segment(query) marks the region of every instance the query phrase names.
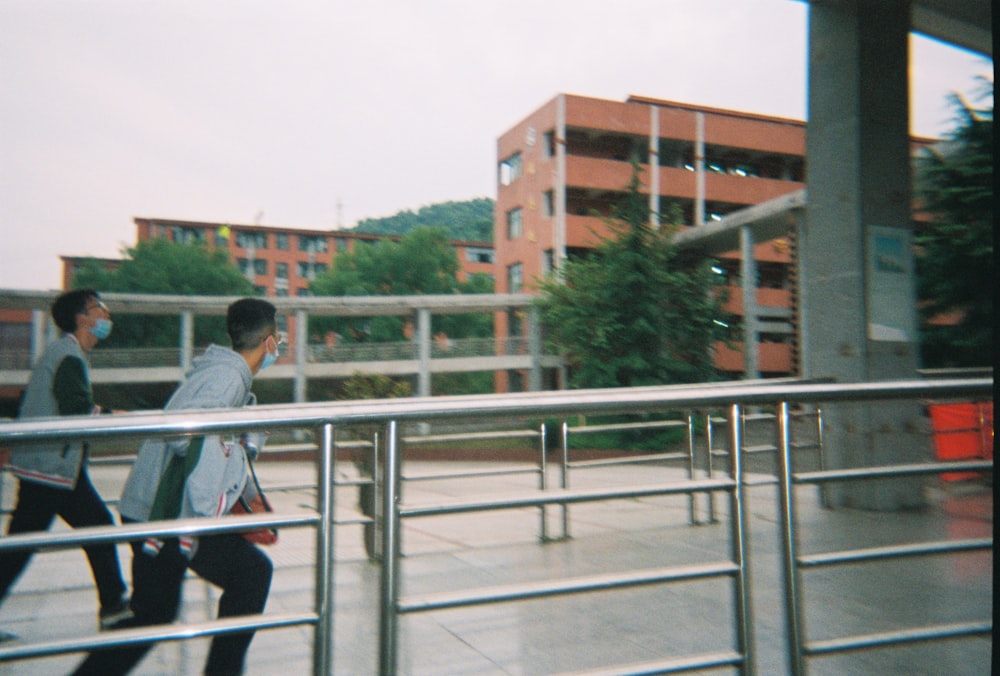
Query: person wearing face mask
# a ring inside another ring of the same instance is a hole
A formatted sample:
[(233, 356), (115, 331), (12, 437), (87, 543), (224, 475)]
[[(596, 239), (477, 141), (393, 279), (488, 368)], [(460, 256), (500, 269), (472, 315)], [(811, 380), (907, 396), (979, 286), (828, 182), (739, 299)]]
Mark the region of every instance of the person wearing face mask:
[[(109, 311), (94, 289), (81, 289), (63, 293), (52, 303), (51, 316), (63, 335), (49, 345), (34, 367), (19, 410), (18, 419), (76, 415), (94, 415), (108, 411), (94, 403), (85, 354), (109, 335), (112, 327)], [(87, 472), (88, 448), (85, 442), (62, 443), (57, 441), (16, 447), (11, 454), (11, 471), (19, 480), (17, 503), (8, 526), (8, 534), (46, 531), (57, 515), (72, 527), (113, 525), (112, 515), (95, 489)], [(112, 543), (84, 547), (98, 592), (100, 625), (103, 629), (130, 615), (129, 604), (116, 550)], [(33, 556), (34, 550), (14, 550), (0, 554), (0, 603)], [(1, 632), (0, 640), (12, 639), (13, 635)]]
[[(247, 435), (237, 438), (209, 434), (193, 438), (149, 439), (143, 442), (123, 490), (118, 508), (125, 523), (197, 517), (213, 518), (227, 515), (241, 496), (251, 503), (256, 494), (248, 459), (254, 458), (262, 442)], [(267, 599), (273, 568), (268, 555), (237, 532), (197, 537), (183, 537), (162, 541), (154, 538), (132, 543), (132, 616), (116, 625), (116, 629), (173, 623), (178, 613), (185, 570), (189, 569), (222, 590), (217, 615), (221, 618), (262, 613)], [(227, 329), (233, 349), (212, 345), (193, 362), (192, 368), (166, 405), (165, 411), (247, 406), (256, 403), (250, 388), (255, 374), (277, 361), (280, 339), (277, 332), (276, 309), (272, 304), (257, 298), (243, 298), (231, 304), (227, 310)], [(205, 674), (241, 674), (253, 633), (219, 634), (212, 641), (205, 667)], [(127, 673), (140, 662), (152, 644), (92, 652), (74, 673), (104, 676)]]

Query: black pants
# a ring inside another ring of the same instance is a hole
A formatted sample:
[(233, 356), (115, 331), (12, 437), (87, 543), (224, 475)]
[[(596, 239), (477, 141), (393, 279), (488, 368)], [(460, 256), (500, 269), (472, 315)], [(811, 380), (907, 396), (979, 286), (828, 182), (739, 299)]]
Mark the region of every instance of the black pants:
[[(133, 543), (133, 589), (131, 606), (135, 617), (115, 626), (121, 628), (169, 624), (175, 620), (179, 611), (183, 578), (188, 567), (204, 579), (222, 589), (218, 611), (219, 618), (258, 614), (263, 612), (269, 591), (273, 568), (270, 560), (262, 551), (238, 534), (223, 534), (200, 538), (195, 555), (189, 562), (179, 551), (176, 540), (168, 541), (156, 557), (143, 553), (140, 543)], [(242, 672), (245, 657), (254, 632), (238, 633), (213, 637), (205, 669), (206, 674), (238, 674)], [(129, 673), (148, 652), (152, 644), (92, 652), (75, 673), (104, 676)]]
[[(73, 490), (61, 489), (26, 480), (20, 480), (17, 504), (8, 528), (9, 535), (47, 531), (57, 515), (73, 528), (113, 525), (112, 515), (92, 484), (87, 471), (83, 468)], [(122, 598), (126, 590), (116, 550), (110, 543), (84, 547), (98, 592), (101, 607), (114, 607)], [(35, 550), (18, 550), (0, 554), (0, 600), (6, 598), (9, 589), (24, 570)]]

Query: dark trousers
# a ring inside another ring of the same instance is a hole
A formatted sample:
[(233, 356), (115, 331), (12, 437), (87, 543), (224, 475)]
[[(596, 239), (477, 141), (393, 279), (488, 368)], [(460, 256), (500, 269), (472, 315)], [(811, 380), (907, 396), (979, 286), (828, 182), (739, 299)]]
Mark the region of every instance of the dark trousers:
[[(183, 578), (188, 567), (205, 580), (222, 589), (218, 611), (219, 618), (259, 614), (263, 612), (269, 591), (273, 567), (269, 558), (259, 549), (238, 534), (224, 534), (200, 538), (194, 558), (189, 561), (179, 552), (176, 540), (168, 541), (155, 558), (141, 551), (142, 543), (132, 543), (133, 553), (132, 569), (133, 587), (131, 607), (135, 617), (118, 624), (115, 628), (122, 628), (169, 624), (175, 620), (179, 612)], [(214, 636), (205, 667), (205, 674), (238, 674), (242, 672), (246, 653), (254, 632)], [(151, 648), (151, 644), (92, 652), (75, 673), (105, 676), (127, 673), (136, 666)]]
[[(114, 521), (110, 512), (92, 484), (87, 471), (83, 468), (73, 490), (62, 489), (20, 479), (17, 503), (7, 531), (10, 535), (48, 530), (57, 515), (73, 528), (112, 525)], [(115, 546), (109, 543), (84, 547), (97, 588), (101, 607), (113, 607), (119, 603), (126, 591)], [(10, 588), (24, 570), (35, 550), (15, 550), (0, 555), (0, 600), (6, 598)]]

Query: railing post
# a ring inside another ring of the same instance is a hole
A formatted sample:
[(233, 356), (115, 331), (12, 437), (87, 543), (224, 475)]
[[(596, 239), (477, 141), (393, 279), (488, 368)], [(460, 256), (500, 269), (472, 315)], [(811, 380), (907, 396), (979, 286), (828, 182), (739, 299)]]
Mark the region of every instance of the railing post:
[(782, 402), (779, 407), (778, 434), (779, 456), (779, 482), (783, 553), (783, 571), (785, 590), (786, 616), (786, 629), (788, 645), (788, 656), (790, 673), (794, 676), (799, 676), (804, 673), (802, 649), (802, 626), (801, 603), (798, 592), (799, 586), (797, 561), (797, 546), (792, 471), (791, 448), (789, 426), (789, 411), (787, 402)]
[(313, 663), (313, 676), (324, 676), (334, 673), (333, 666), (334, 602), (334, 527), (334, 454), (335, 450), (333, 425), (328, 423), (321, 427), (320, 457), (318, 477), (317, 507), (321, 518), (317, 534), (316, 571), (316, 606), (318, 617), (315, 632)]
[(380, 629), (380, 658), (379, 673), (384, 676), (390, 676), (397, 672), (398, 638), (398, 599), (400, 552), (399, 540), (400, 528), (399, 499), (398, 495), (401, 460), (399, 456), (399, 437), (397, 421), (393, 420), (386, 424), (385, 455), (385, 470), (383, 482), (383, 513), (384, 525), (382, 530), (383, 556), (381, 580)]
[[(540, 490), (544, 492), (547, 490), (547, 457), (546, 426), (543, 422), (540, 426), (539, 460), (540, 476), (539, 480)], [(540, 540), (543, 542), (548, 541), (546, 515), (546, 504), (539, 505), (540, 513)]]
[[(688, 475), (689, 479), (694, 479), (695, 473), (695, 440), (694, 413), (689, 411), (687, 415), (688, 464)], [(692, 493), (688, 495), (689, 507), (689, 525), (697, 525), (696, 511), (695, 507), (696, 495)]]
[[(563, 421), (561, 428), (561, 487), (565, 489), (569, 488), (569, 428), (568, 421)], [(561, 504), (562, 518), (562, 537), (567, 540), (570, 537), (569, 530), (569, 521), (568, 504)]]
[[(712, 412), (710, 410), (706, 412), (706, 437), (707, 455), (706, 459), (707, 465), (707, 476), (710, 480), (714, 475), (713, 455), (713, 433)], [(715, 497), (714, 492), (709, 492), (707, 496), (708, 500), (708, 523), (717, 523), (715, 512)]]
[(755, 674), (751, 614), (749, 567), (746, 553), (747, 545), (747, 523), (745, 499), (745, 484), (743, 474), (743, 439), (742, 408), (740, 404), (733, 404), (730, 408), (730, 413), (728, 422), (729, 438), (730, 472), (735, 485), (732, 489), (730, 514), (733, 561), (739, 567), (739, 573), (734, 582), (734, 606), (736, 618), (737, 650), (743, 657), (741, 673), (747, 675)]

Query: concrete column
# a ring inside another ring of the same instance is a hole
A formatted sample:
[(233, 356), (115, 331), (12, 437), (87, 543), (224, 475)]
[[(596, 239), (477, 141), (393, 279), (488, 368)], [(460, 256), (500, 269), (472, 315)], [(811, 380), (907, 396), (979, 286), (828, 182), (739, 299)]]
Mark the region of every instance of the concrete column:
[(417, 324), (415, 338), (417, 342), (419, 365), (417, 396), (426, 397), (431, 395), (431, 378), (430, 371), (431, 349), (431, 311), (423, 307), (417, 310)]
[(295, 317), (296, 335), (294, 339), (295, 355), (294, 398), (295, 403), (303, 403), (307, 401), (307, 384), (306, 369), (308, 342), (308, 313), (304, 310), (297, 310)]
[(557, 99), (557, 113), (555, 146), (556, 154), (555, 207), (555, 219), (553, 235), (553, 269), (562, 272), (566, 256), (566, 132), (565, 96), (560, 94)]
[(531, 369), (529, 375), (529, 382), (528, 387), (529, 391), (542, 391), (542, 369), (541, 365), (542, 349), (542, 340), (540, 314), (537, 307), (532, 306), (529, 311), (527, 321), (528, 345), (531, 358)]
[(660, 203), (659, 184), (660, 176), (659, 165), (660, 161), (659, 154), (659, 107), (655, 105), (650, 105), (650, 129), (648, 145), (649, 163), (649, 179), (650, 195), (649, 199), (650, 217), (650, 224), (656, 231), (660, 228)]
[(754, 239), (752, 231), (749, 225), (743, 225), (740, 232), (741, 252), (741, 264), (743, 320), (744, 360), (744, 379), (756, 379), (760, 377), (758, 350), (759, 331), (757, 318), (759, 313), (756, 301), (757, 266), (754, 257)]
[(704, 114), (696, 111), (695, 115), (696, 129), (695, 152), (696, 192), (694, 218), (694, 226), (701, 226), (705, 224), (705, 147)]
[(182, 373), (186, 374), (191, 369), (193, 358), (194, 326), (194, 313), (189, 310), (181, 312), (180, 341), (180, 365)]
[[(859, 0), (830, 0), (809, 5), (809, 103), (807, 136), (808, 188), (807, 219), (802, 231), (803, 298), (808, 298), (810, 309), (804, 317), (804, 375), (850, 382), (913, 377), (917, 366), (914, 266), (909, 241), (911, 222), (911, 172), (909, 155), (908, 68), (909, 0), (885, 0), (876, 4)], [(895, 405), (841, 405), (828, 407), (826, 438), (832, 467), (853, 467), (920, 461), (930, 452), (916, 404), (902, 403)], [(876, 509), (894, 509), (918, 506), (924, 503), (919, 479), (893, 482), (859, 482), (835, 487), (834, 503)]]
[(54, 327), (54, 322), (50, 324), (48, 321), (48, 314), (41, 310), (32, 310), (31, 314), (32, 320), (30, 351), (30, 365), (33, 366), (36, 361), (41, 357), (45, 349), (47, 342), (46, 337), (47, 327), (50, 329)]

